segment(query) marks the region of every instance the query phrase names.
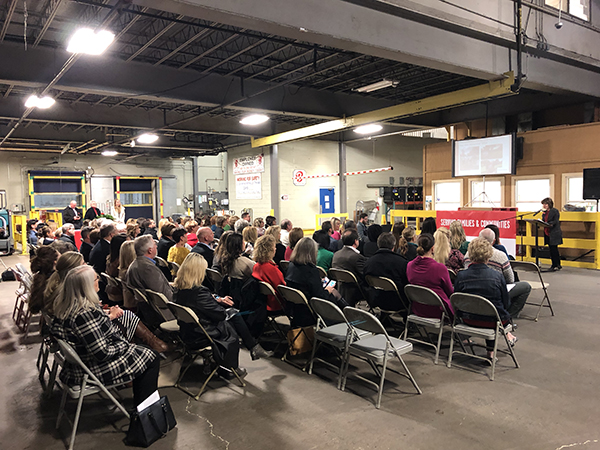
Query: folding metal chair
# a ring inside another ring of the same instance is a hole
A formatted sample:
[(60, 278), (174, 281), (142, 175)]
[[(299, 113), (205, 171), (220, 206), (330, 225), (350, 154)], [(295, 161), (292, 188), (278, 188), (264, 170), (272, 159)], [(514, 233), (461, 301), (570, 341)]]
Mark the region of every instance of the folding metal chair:
[[(188, 365), (181, 371), (177, 380), (174, 386), (199, 401), (199, 399), (210, 381), (217, 372), (219, 365), (216, 366), (204, 382), (201, 388), (197, 394), (193, 394), (190, 390), (181, 386), (181, 382), (188, 370), (197, 358), (206, 354), (211, 351), (213, 346), (215, 345), (212, 339), (200, 322), (197, 316), (193, 310), (187, 307), (171, 302), (168, 305), (179, 322), (191, 324), (201, 329), (210, 344), (211, 345), (200, 349), (192, 349), (184, 343), (184, 348), (186, 353), (191, 359)], [(226, 369), (231, 371), (240, 382), (241, 387), (247, 386), (240, 377), (235, 369), (230, 367)]]
[(209, 279), (211, 282), (213, 286), (213, 293), (217, 293), (220, 289), (221, 284), (223, 280), (223, 275), (218, 271), (213, 269), (207, 268), (206, 271), (206, 275)]
[(19, 286), (15, 292), (16, 297), (15, 304), (13, 311), (13, 319), (16, 325), (21, 332), (24, 333), (24, 338), (27, 338), (32, 315), (29, 306), (28, 302), (33, 280), (32, 274), (20, 264), (17, 264), (12, 270), (15, 275), (16, 280), (19, 281)]
[[(378, 389), (376, 408), (379, 409), (385, 380), (386, 369), (390, 370), (409, 379), (419, 394), (423, 394), (402, 358), (403, 355), (412, 351), (413, 347), (411, 343), (397, 338), (390, 337), (380, 321), (373, 315), (368, 312), (347, 306), (344, 310), (344, 315), (352, 327), (374, 334), (370, 337), (366, 337), (354, 342), (347, 341), (345, 366), (341, 389), (345, 390), (348, 373), (349, 357), (354, 356), (372, 362), (375, 366), (380, 365), (382, 369), (374, 371), (380, 376), (379, 384), (357, 374), (353, 374), (358, 378), (374, 386)], [(388, 361), (398, 358), (404, 369), (405, 373), (400, 373), (388, 367)]]
[(259, 291), (261, 295), (266, 296), (272, 295), (277, 301), (282, 308), (278, 311), (267, 311), (267, 322), (280, 339), (278, 346), (283, 342), (287, 341), (287, 337), (276, 320), (277, 317), (287, 316), (284, 305), (281, 302), (278, 295), (273, 287), (268, 283), (259, 280)]
[[(299, 290), (281, 284), (277, 289), (283, 299), (291, 304), (302, 305), (306, 306), (314, 318), (315, 322), (317, 321), (317, 317), (312, 309), (303, 293)], [(291, 364), (303, 370), (305, 370), (309, 362), (303, 365), (298, 364), (289, 360), (288, 356), (294, 344), (301, 335), (304, 335), (307, 340), (313, 345), (314, 345), (313, 339), (307, 334), (304, 327), (300, 327), (300, 331), (295, 335), (291, 342), (288, 342), (288, 347), (281, 360)], [(290, 319), (293, 320), (293, 314)]]
[(449, 268), (448, 269), (449, 275), (451, 283), (454, 285), (457, 275), (457, 273), (453, 270)]
[(281, 260), (279, 263), (279, 265), (280, 269), (284, 276), (285, 276), (289, 266), (290, 262), (291, 261), (285, 260)]
[(319, 270), (321, 278), (322, 279), (326, 278), (328, 274), (327, 273), (327, 272), (323, 267), (317, 266), (318, 271)]
[[(70, 344), (63, 340), (56, 339), (61, 353), (67, 362), (82, 368), (85, 374), (80, 385), (72, 387), (66, 385), (59, 380), (57, 380), (63, 391), (61, 402), (56, 423), (56, 429), (58, 429), (63, 415), (72, 423), (72, 428), (69, 444), (69, 450), (73, 449), (75, 439), (78, 425), (83, 404), (83, 399), (90, 395), (104, 393), (122, 413), (128, 418), (130, 418), (129, 413), (113, 395), (110, 391), (124, 384), (116, 384), (118, 385), (105, 386), (90, 370), (83, 362)], [(74, 421), (72, 422), (66, 415), (65, 408), (67, 396), (78, 400)]]
[(161, 257), (157, 256), (153, 259), (155, 259), (157, 266), (169, 269), (169, 265), (167, 261)]
[(172, 273), (174, 277), (176, 277), (179, 269), (180, 267), (180, 265), (175, 262), (169, 262), (169, 265)]
[[(489, 340), (494, 340), (494, 356), (491, 362), (492, 367), (490, 381), (494, 380), (496, 361), (496, 356), (498, 351), (510, 355), (515, 363), (516, 368), (520, 368), (515, 353), (506, 335), (513, 327), (509, 324), (503, 326), (496, 307), (488, 300), (483, 297), (476, 295), (464, 293), (454, 293), (450, 298), (451, 304), (455, 312), (452, 328), (452, 337), (450, 342), (450, 346), (447, 367), (451, 367), (453, 354), (455, 353), (464, 355), (486, 361), (490, 361), (488, 358), (455, 350), (453, 348), (455, 333), (468, 336), (481, 338)], [(464, 313), (474, 315), (490, 317), (490, 321), (495, 321), (495, 328), (485, 328), (472, 326), (460, 323), (457, 323), (457, 318)], [(498, 340), (501, 336), (503, 336), (509, 351), (498, 349)]]
[[(544, 282), (539, 267), (535, 264), (531, 262), (519, 261), (510, 260), (512, 270), (517, 271), (530, 272), (537, 273), (540, 282), (534, 281), (527, 281), (531, 286), (532, 290), (542, 289), (544, 294), (542, 300), (539, 304), (526, 302), (529, 305), (538, 306), (537, 314), (534, 319), (537, 323), (542, 307), (550, 307), (551, 315), (555, 316), (547, 291), (549, 284)], [(547, 305), (543, 304), (546, 300)]]
[[(367, 298), (356, 277), (352, 272), (346, 270), (340, 269), (331, 268), (328, 272), (330, 278), (337, 281), (339, 283), (351, 285), (355, 286), (360, 295), (361, 299), (357, 303), (364, 301), (368, 304)], [(369, 306), (369, 310), (371, 310), (370, 305)]]
[[(338, 372), (338, 379), (337, 388), (340, 389), (341, 387), (345, 358), (346, 340), (350, 339), (352, 342), (366, 336), (370, 335), (370, 333), (362, 330), (352, 328), (348, 322), (341, 309), (336, 305), (329, 301), (314, 297), (309, 301), (317, 317), (317, 325), (315, 333), (315, 341), (311, 355), (308, 369), (308, 373), (312, 374), (314, 362), (319, 361)], [(325, 360), (315, 356), (318, 349), (322, 344), (326, 344), (332, 347), (340, 360), (340, 367), (336, 366)]]
[[(405, 329), (403, 335), (402, 339), (420, 343), (433, 347), (436, 351), (435, 353), (434, 364), (438, 364), (439, 354), (441, 346), (443, 332), (445, 328), (446, 320), (450, 316), (444, 303), (435, 292), (428, 288), (409, 284), (404, 289), (405, 293), (411, 304), (411, 312), (413, 303), (431, 306), (440, 307), (441, 309), (440, 318), (433, 318), (423, 317), (413, 314), (408, 315)], [(408, 337), (408, 330), (410, 322), (414, 324), (418, 327), (433, 328), (438, 331), (437, 345), (426, 341)]]
[(403, 316), (400, 321), (393, 318), (394, 317), (398, 318), (398, 315), (404, 316), (409, 310), (409, 306), (401, 296), (395, 283), (391, 279), (383, 277), (378, 277), (367, 275), (366, 280), (368, 285), (378, 291), (391, 292), (395, 293), (399, 301), (400, 308), (396, 310), (386, 310), (379, 308), (383, 314), (382, 322), (387, 318), (393, 328), (398, 328), (398, 322), (403, 321)]
[[(44, 313), (42, 313), (40, 334), (42, 338), (36, 364), (38, 371), (38, 378), (44, 392), (44, 395), (48, 396), (52, 393), (56, 378), (58, 366), (64, 364), (64, 359), (58, 351), (58, 344), (49, 331), (49, 327), (51, 323), (51, 318)], [(48, 361), (52, 353), (55, 357), (51, 367)], [(48, 380), (46, 383), (46, 374), (48, 374)]]
[(161, 293), (146, 289), (145, 292), (149, 304), (157, 314), (161, 316), (164, 321), (159, 326), (161, 330), (169, 334), (178, 333), (180, 329), (176, 319), (171, 318), (172, 313), (169, 307), (169, 300)]

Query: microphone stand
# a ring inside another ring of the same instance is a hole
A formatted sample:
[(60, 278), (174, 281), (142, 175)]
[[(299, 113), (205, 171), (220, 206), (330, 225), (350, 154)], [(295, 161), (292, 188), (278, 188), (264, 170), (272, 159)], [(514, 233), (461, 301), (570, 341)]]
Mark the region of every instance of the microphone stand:
[[(523, 219), (523, 217), (528, 215), (533, 214), (533, 218), (534, 217), (538, 214), (544, 210), (542, 209), (541, 209), (536, 212), (535, 213), (531, 212), (524, 213), (513, 216), (506, 218), (498, 220), (501, 221), (499, 222), (504, 221), (515, 219), (518, 221)], [(523, 247), (523, 234), (520, 235), (521, 257), (521, 261), (523, 261), (524, 256), (522, 251)], [(537, 242), (537, 238), (536, 240), (536, 254), (537, 256), (538, 249)], [(536, 237), (537, 235), (537, 229), (536, 231)]]

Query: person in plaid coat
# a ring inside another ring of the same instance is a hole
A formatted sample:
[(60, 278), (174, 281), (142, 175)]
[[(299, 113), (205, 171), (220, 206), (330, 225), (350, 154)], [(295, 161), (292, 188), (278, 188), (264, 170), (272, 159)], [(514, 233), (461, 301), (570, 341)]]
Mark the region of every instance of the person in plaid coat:
[[(56, 338), (64, 340), (72, 346), (85, 364), (105, 385), (114, 385), (133, 381), (133, 392), (136, 405), (140, 403), (153, 393), (157, 388), (159, 361), (155, 352), (149, 348), (129, 343), (117, 327), (113, 324), (109, 315), (101, 309), (97, 293), (99, 277), (90, 266), (80, 266), (71, 270), (66, 277), (63, 290), (54, 302), (55, 316), (52, 326), (52, 333)], [(66, 363), (60, 375), (61, 381), (71, 386), (81, 383), (85, 372), (80, 368)]]

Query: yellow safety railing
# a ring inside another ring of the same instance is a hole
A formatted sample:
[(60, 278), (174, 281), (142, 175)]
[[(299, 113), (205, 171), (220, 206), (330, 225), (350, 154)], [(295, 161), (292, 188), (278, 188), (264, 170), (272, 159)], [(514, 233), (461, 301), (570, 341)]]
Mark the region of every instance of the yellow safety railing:
[(52, 212), (48, 211), (47, 213), (46, 211), (46, 219), (49, 221), (54, 221), (57, 225), (58, 228), (62, 227), (63, 223), (62, 214), (62, 212)]
[[(393, 226), (397, 222), (402, 221), (406, 226), (409, 220), (414, 219), (416, 223), (415, 227), (417, 234), (420, 234), (421, 224), (423, 220), (429, 217), (436, 218), (436, 211), (428, 210), (390, 210), (390, 221)], [(400, 218), (402, 220), (396, 220), (396, 218)]]
[[(27, 215), (12, 215), (11, 219), (12, 223), (12, 235), (15, 245), (15, 249), (17, 249), (17, 243), (21, 243), (21, 255), (28, 255), (27, 235), (26, 228), (28, 219)], [(20, 231), (16, 230), (20, 224)]]
[(330, 213), (326, 214), (318, 214), (316, 215), (315, 228), (316, 230), (321, 229), (321, 221), (322, 219), (329, 220), (333, 217), (335, 217), (339, 218), (342, 222), (343, 224), (344, 220), (343, 219), (347, 220), (349, 216), (348, 213), (339, 213), (337, 214), (333, 213)]

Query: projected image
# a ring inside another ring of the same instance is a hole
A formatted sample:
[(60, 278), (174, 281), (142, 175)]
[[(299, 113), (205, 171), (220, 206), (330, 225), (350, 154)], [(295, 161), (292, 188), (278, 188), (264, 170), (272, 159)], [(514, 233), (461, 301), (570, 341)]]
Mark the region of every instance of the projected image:
[(471, 147), (466, 147), (459, 150), (460, 156), (459, 154), (460, 171), (479, 171), (480, 167), (480, 151), (479, 146), (475, 146)]
[(453, 176), (467, 176), (486, 175), (509, 174), (513, 171), (513, 160), (514, 156), (513, 141), (512, 135), (504, 135), (487, 138), (456, 141), (453, 144), (454, 171)]
[(498, 144), (488, 145), (481, 147), (481, 167), (482, 173), (490, 174), (505, 173), (503, 151), (503, 146)]

